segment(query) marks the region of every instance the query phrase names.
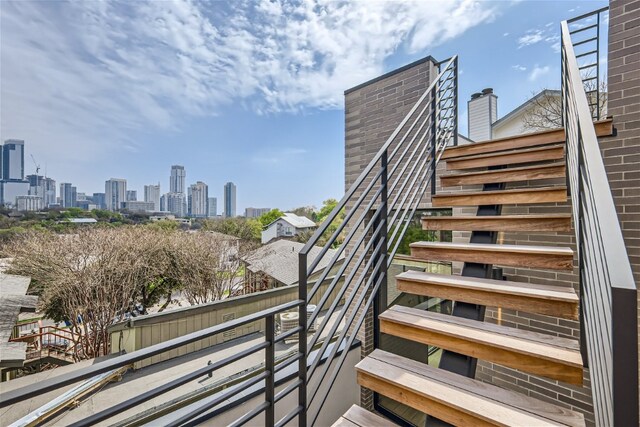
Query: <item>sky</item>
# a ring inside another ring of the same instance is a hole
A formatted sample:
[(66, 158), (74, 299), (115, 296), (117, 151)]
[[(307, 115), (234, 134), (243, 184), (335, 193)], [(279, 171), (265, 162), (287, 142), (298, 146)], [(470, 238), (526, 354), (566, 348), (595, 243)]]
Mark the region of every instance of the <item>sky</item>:
[(124, 177), (142, 199), (143, 185), (160, 183), (162, 193), (167, 192), (171, 164), (185, 165), (187, 184), (203, 181), (209, 185), (209, 193), (222, 206), (223, 185), (230, 180), (237, 185), (238, 213), (249, 207), (291, 208), (313, 205), (319, 207), (326, 198), (340, 198), (344, 192), (344, 90), (428, 55), (440, 60), (459, 54), (459, 120), (461, 133), (466, 134), (466, 103), (471, 94), (491, 86), (498, 97), (499, 118), (544, 88), (560, 88), (560, 21), (608, 5), (602, 1), (476, 1), (464, 0), (430, 1), (267, 1), (74, 1), (4, 1), (0, 2), (0, 140), (25, 139), (25, 174), (34, 173), (36, 165), (58, 182), (72, 182), (82, 193), (104, 192), (104, 180)]

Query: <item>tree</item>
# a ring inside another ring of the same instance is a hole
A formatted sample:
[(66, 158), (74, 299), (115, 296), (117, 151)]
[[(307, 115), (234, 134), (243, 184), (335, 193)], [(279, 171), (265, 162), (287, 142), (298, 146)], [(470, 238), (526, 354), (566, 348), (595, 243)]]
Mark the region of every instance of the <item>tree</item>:
[[(330, 224), (318, 243), (323, 246), (329, 238), (333, 235), (343, 222), (345, 217), (345, 210), (343, 207)], [(317, 223), (320, 225), (326, 221), (331, 213), (336, 207), (339, 202), (335, 199), (330, 199), (324, 200), (323, 205), (317, 215)], [(331, 246), (336, 247), (340, 246), (344, 240), (345, 236), (345, 230), (343, 229)]]
[(258, 218), (263, 228), (267, 226), (278, 219), (279, 218), (284, 215), (284, 213), (278, 209), (272, 209), (272, 210), (266, 213), (265, 213)]
[(13, 241), (7, 251), (13, 259), (9, 269), (11, 273), (30, 276), (41, 289), (40, 302), (45, 315), (55, 321), (68, 323), (77, 343), (75, 349), (77, 358), (92, 358), (109, 353), (109, 340), (107, 329), (117, 317), (127, 312), (135, 301), (135, 297), (141, 288), (163, 274), (166, 264), (162, 258), (164, 239), (158, 239), (149, 234), (149, 230), (137, 227), (113, 229), (83, 229), (72, 235), (58, 235), (48, 232), (29, 232)]
[[(544, 91), (536, 95), (535, 92), (530, 99), (531, 105), (528, 110), (524, 113), (522, 118), (524, 130), (531, 131), (539, 131), (549, 129), (557, 129), (562, 127), (562, 95), (555, 91)], [(598, 109), (599, 109), (601, 119), (606, 116), (607, 108), (607, 89), (606, 82), (602, 82), (599, 88), (600, 96)], [(592, 116), (595, 117), (595, 110), (597, 102), (596, 92), (587, 95), (590, 104), (594, 104), (591, 107)], [(585, 86), (585, 90), (589, 91), (593, 90), (597, 87), (594, 80), (592, 85), (589, 81)]]
[(261, 222), (255, 219), (249, 219), (238, 217), (234, 218), (212, 219), (203, 220), (202, 230), (207, 231), (215, 231), (224, 234), (237, 237), (243, 240), (250, 241), (259, 241), (261, 237), (262, 227)]
[(172, 260), (168, 276), (180, 283), (183, 296), (193, 305), (206, 303), (237, 295), (242, 292), (241, 264), (238, 258), (243, 256), (253, 246), (234, 238), (216, 233), (200, 232), (202, 233), (184, 233), (181, 239), (173, 239), (170, 249)]
[(10, 273), (32, 277), (32, 291), (40, 295), (40, 308), (49, 319), (68, 324), (77, 344), (74, 348), (78, 359), (95, 357), (109, 353), (108, 327), (131, 311), (136, 303), (142, 303), (147, 308), (165, 301), (160, 310), (168, 305), (174, 292), (179, 291), (192, 305), (209, 302), (235, 295), (241, 291), (243, 278), (239, 258), (258, 244), (254, 241), (244, 241), (228, 236), (201, 231), (189, 232), (145, 226), (78, 229), (74, 234), (59, 235), (48, 231), (25, 231), (13, 239), (2, 251), (13, 260), (9, 267)]

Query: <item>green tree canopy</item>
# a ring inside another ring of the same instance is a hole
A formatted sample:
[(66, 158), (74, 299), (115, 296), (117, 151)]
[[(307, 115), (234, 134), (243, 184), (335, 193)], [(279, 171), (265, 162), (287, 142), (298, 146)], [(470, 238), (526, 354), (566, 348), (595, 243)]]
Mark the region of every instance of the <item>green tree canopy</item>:
[(272, 210), (262, 215), (258, 219), (262, 226), (262, 227), (266, 227), (267, 226), (285, 214), (281, 210), (277, 209), (272, 209)]

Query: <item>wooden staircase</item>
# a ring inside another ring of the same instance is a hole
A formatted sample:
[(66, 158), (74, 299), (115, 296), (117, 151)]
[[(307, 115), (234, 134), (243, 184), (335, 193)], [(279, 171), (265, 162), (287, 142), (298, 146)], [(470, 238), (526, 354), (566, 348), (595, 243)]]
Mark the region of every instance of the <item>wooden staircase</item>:
[[(478, 206), (478, 216), (444, 217), (423, 217), (422, 224), (424, 230), (470, 231), (484, 233), (511, 232), (551, 232), (571, 230), (571, 215), (499, 215), (487, 215), (481, 208), (493, 206), (567, 202), (566, 186), (528, 187), (540, 181), (565, 177), (564, 150), (564, 130), (558, 129), (445, 149), (442, 157), (448, 170), (461, 171), (441, 177), (441, 186), (448, 187), (483, 184), (485, 191), (440, 193), (432, 198), (433, 207)], [(445, 423), (456, 425), (532, 426), (543, 425), (583, 426), (585, 422), (582, 414), (443, 369), (442, 359), (438, 368), (378, 349), (355, 366), (360, 385)], [(457, 261), (485, 267), (486, 277), (447, 275), (410, 271), (396, 276), (398, 290), (406, 293), (439, 298), (482, 308), (490, 306), (574, 320), (578, 319), (579, 299), (572, 287), (491, 279), (489, 275), (493, 265), (541, 269), (572, 271), (574, 267), (574, 252), (567, 247), (509, 245), (489, 243), (414, 242), (410, 245), (412, 258), (433, 261)], [(379, 316), (381, 333), (440, 348), (449, 352), (491, 362), (532, 374), (576, 385), (582, 385), (583, 367), (578, 340), (488, 323), (483, 321), (395, 305)], [(595, 123), (598, 136), (610, 135), (613, 131), (611, 120)], [(522, 183), (520, 188), (505, 190), (504, 183)]]

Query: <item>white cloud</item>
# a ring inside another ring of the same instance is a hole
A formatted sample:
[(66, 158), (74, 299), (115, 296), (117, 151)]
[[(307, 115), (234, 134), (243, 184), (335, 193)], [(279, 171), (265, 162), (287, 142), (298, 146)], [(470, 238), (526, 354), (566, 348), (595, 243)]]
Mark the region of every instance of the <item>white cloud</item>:
[(504, 34), (503, 32), (503, 37), (509, 36), (510, 33), (509, 32), (505, 32)]
[(550, 68), (549, 66), (543, 66), (541, 67), (536, 64), (530, 73), (528, 77), (529, 81), (535, 81), (541, 77), (549, 73), (551, 69)]
[(518, 49), (531, 45), (535, 44), (541, 41), (545, 38), (542, 30), (530, 30), (523, 36), (519, 37), (517, 41), (518, 45)]
[(527, 69), (527, 67), (525, 66), (519, 65), (521, 64), (515, 64), (517, 65), (513, 65), (511, 68), (517, 71), (526, 71)]
[(322, 0), (209, 3), (192, 1), (179, 2), (160, 1), (142, 2), (2, 2), (2, 113), (0, 119), (2, 138), (19, 137), (28, 141), (31, 148), (46, 157), (50, 163), (92, 162), (125, 146), (131, 151), (139, 148), (135, 135), (140, 132), (178, 129), (185, 118), (214, 116), (233, 103), (258, 113), (295, 112), (310, 108), (332, 109), (342, 107), (343, 90), (385, 72), (385, 59), (401, 49), (413, 54), (426, 54), (435, 46), (460, 35), (470, 28), (493, 19), (499, 6), (471, 0), (439, 2), (337, 2)]

